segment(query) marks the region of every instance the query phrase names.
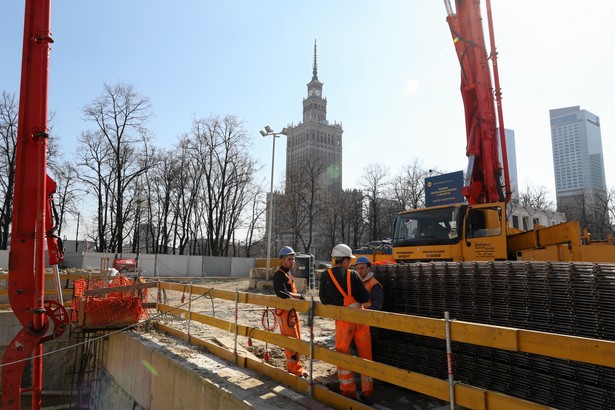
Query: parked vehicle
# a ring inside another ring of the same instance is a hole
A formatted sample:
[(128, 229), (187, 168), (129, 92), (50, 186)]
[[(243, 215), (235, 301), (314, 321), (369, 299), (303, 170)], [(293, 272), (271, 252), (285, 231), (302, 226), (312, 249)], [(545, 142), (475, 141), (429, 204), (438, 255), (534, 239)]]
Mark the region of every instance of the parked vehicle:
[(112, 267), (121, 273), (126, 274), (130, 272), (136, 272), (137, 268), (136, 263), (136, 259), (132, 258), (115, 258)]

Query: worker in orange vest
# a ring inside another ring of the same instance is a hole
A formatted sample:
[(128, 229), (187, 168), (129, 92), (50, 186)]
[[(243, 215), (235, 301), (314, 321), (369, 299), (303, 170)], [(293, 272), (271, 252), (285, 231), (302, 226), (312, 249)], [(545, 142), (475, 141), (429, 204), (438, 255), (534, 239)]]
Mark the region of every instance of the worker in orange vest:
[[(363, 309), (362, 304), (369, 302), (369, 294), (357, 272), (350, 269), (351, 260), (356, 258), (349, 247), (344, 244), (337, 244), (332, 251), (333, 267), (322, 274), (320, 284), (319, 295), (321, 303)], [(358, 349), (359, 356), (365, 359), (372, 360), (370, 326), (336, 320), (335, 325), (336, 332), (335, 337), (336, 350), (347, 354), (353, 339)], [(345, 396), (356, 399), (356, 387), (352, 371), (338, 367), (338, 377), (340, 384), (340, 392)], [(372, 404), (374, 400), (373, 378), (361, 374), (361, 392), (360, 399), (368, 404)]]
[(361, 256), (357, 258), (354, 266), (370, 295), (370, 300), (362, 305), (364, 309), (377, 310), (381, 310), (383, 306), (384, 298), (383, 286), (380, 283), (374, 276), (374, 274), (371, 270), (371, 261), (366, 256)]
[[(295, 262), (295, 252), (290, 246), (284, 246), (279, 252), (280, 266), (273, 275), (273, 285), (276, 295), (281, 298), (305, 299), (297, 290), (291, 270)], [(290, 310), (276, 309), (276, 314), (279, 318), (280, 322), (280, 333), (283, 335), (301, 339), (300, 330), (299, 315), (294, 309)], [(300, 377), (307, 376), (299, 359), (299, 353), (285, 348), (286, 364), (287, 371)]]

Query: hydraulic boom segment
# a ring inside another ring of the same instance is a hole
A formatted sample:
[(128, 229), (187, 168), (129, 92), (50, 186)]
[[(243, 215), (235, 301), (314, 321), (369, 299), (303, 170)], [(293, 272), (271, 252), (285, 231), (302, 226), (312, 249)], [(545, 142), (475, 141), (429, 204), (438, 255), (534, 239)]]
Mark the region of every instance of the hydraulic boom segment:
[[(18, 140), (16, 148), (15, 183), (13, 206), (11, 242), (10, 246), (8, 291), (11, 307), (23, 327), (7, 347), (2, 360), (2, 409), (21, 409), (21, 392), (31, 390), (33, 410), (41, 407), (43, 343), (62, 334), (69, 323), (68, 315), (62, 304), (52, 300), (44, 300), (45, 248), (45, 238), (48, 243), (50, 264), (57, 265), (63, 260), (62, 246), (55, 234), (52, 215), (52, 199), (57, 184), (46, 174), (47, 163), (46, 158), (48, 139), (48, 74), (50, 45), (53, 41), (50, 32), (50, 11), (51, 5), (49, 0), (27, 0), (25, 7), (24, 35), (19, 109)], [(26, 364), (31, 358), (32, 376), (31, 386), (22, 388), (22, 377)]]
[(615, 262), (615, 248), (591, 243), (589, 235), (581, 236), (579, 223), (572, 222), (548, 227), (535, 226), (533, 231), (521, 233), (508, 226), (507, 205), (511, 196), (498, 69), (490, 0), (486, 0), (486, 5), (491, 51), (487, 54), (479, 0), (456, 0), (454, 11), (449, 0), (445, 0), (448, 22), (461, 69), (461, 91), (465, 112), (468, 167), (462, 192), (467, 202), (401, 212), (396, 220), (393, 244), (393, 259), (399, 262), (426, 261), (472, 261), (525, 260)]
[[(465, 111), (468, 166), (465, 185), (462, 191), (469, 204), (504, 202), (509, 202), (511, 193), (510, 189), (500, 89), (490, 4), (490, 0), (486, 1), (490, 31), (491, 55), (487, 57), (479, 1), (473, 0), (457, 0), (454, 14), (449, 0), (444, 0), (448, 15), (447, 19), (451, 32), (461, 68), (461, 90)], [(492, 62), (494, 80), (496, 83), (497, 119), (489, 62)], [(499, 142), (497, 136), (498, 124), (499, 126)]]

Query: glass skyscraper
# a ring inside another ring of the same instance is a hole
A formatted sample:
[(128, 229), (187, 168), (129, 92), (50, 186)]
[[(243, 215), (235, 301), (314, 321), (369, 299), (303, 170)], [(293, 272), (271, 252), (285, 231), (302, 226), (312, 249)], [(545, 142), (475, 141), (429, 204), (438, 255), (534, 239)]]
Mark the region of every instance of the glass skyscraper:
[(588, 193), (605, 192), (606, 186), (599, 117), (586, 110), (581, 110), (579, 106), (568, 107), (550, 110), (550, 118), (556, 192), (557, 198), (578, 194), (582, 192)]
[(606, 198), (606, 186), (600, 124), (600, 120), (598, 116), (586, 110), (581, 110), (579, 106), (573, 106), (550, 110), (550, 119), (555, 182), (558, 211), (565, 212), (568, 220), (579, 220), (582, 228), (588, 227), (592, 233), (599, 237), (603, 236), (601, 232), (608, 221), (604, 216), (600, 217), (592, 215), (593, 211), (601, 207)]

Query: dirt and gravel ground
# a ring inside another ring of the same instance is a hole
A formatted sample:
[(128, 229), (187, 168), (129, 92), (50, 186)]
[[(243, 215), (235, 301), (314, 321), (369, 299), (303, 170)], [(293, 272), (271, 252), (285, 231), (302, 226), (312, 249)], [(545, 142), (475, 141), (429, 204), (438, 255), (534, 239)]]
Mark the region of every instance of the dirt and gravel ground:
[[(443, 402), (380, 382), (376, 381), (376, 397), (377, 405), (381, 408), (397, 410), (406, 409), (432, 409), (443, 405)], [(235, 315), (235, 309), (234, 302), (220, 299), (213, 299), (206, 297), (196, 297), (191, 302), (191, 307), (193, 311), (213, 316), (229, 321), (234, 321)], [(255, 292), (267, 294), (273, 294), (273, 290), (267, 287), (259, 290), (249, 287), (250, 281), (246, 278), (210, 278), (212, 279), (192, 280), (192, 284), (233, 291), (236, 289), (242, 292)], [(248, 351), (263, 360), (266, 350), (270, 352), (270, 364), (281, 369), (285, 369), (285, 358), (283, 349), (276, 346), (266, 345), (262, 342), (254, 340), (251, 347), (246, 337), (238, 337), (238, 349)], [(234, 335), (220, 329), (193, 322), (189, 325), (191, 335), (210, 341), (214, 341), (227, 347), (234, 342)], [(334, 349), (335, 344), (334, 320), (318, 317), (314, 322), (314, 343)], [(251, 305), (239, 304), (238, 323), (262, 329), (263, 316), (264, 308)], [(327, 363), (313, 360), (313, 378), (318, 383), (324, 384), (331, 388), (336, 389), (336, 367)], [(188, 293), (166, 291), (166, 303), (172, 306), (184, 305), (183, 309), (187, 309)], [(185, 321), (167, 316), (161, 320), (174, 327), (187, 331), (187, 325)], [(300, 317), (302, 340), (307, 340), (309, 336), (309, 329), (306, 325), (305, 317)], [(306, 372), (308, 369), (308, 358), (302, 358)], [(160, 341), (168, 343), (171, 339), (167, 337), (159, 337)], [(185, 354), (190, 350), (180, 349), (181, 354)], [(279, 328), (274, 331), (279, 332)]]

